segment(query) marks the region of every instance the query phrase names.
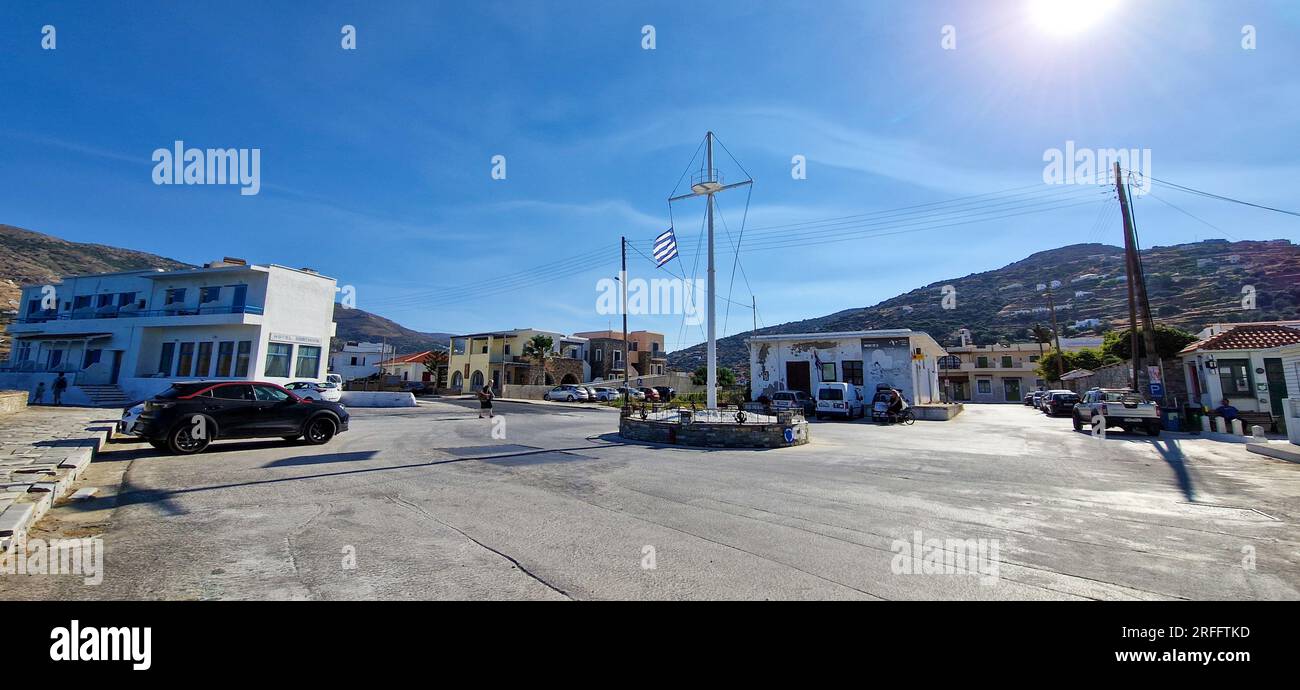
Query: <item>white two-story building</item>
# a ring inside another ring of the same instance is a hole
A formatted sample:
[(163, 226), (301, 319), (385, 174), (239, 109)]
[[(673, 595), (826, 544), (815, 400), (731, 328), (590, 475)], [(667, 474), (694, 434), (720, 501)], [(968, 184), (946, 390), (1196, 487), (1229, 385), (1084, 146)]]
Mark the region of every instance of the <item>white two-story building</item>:
[(66, 404), (107, 404), (150, 397), (166, 388), (173, 380), (246, 379), (285, 383), (294, 380), (319, 380), (324, 378), (329, 341), (334, 332), (333, 309), (336, 280), (314, 272), (275, 265), (249, 265), (233, 258), (199, 268), (167, 271), (160, 269), (66, 277), (56, 285), (24, 286), (18, 316), (7, 330), (12, 340), (11, 358), (0, 370), (0, 388), (31, 390), (44, 381), (47, 392), (60, 371), (70, 380), (64, 400)]

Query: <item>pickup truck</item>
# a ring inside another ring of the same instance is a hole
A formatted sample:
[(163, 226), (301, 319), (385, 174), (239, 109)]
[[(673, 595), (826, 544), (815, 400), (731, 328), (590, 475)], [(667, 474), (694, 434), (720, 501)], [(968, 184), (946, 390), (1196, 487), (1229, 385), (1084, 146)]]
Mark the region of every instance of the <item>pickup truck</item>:
[(1104, 418), (1106, 428), (1118, 427), (1130, 433), (1139, 428), (1143, 429), (1149, 436), (1159, 436), (1162, 426), (1159, 405), (1148, 402), (1139, 394), (1127, 389), (1109, 389), (1095, 388), (1086, 392), (1073, 410), (1073, 424), (1076, 431), (1091, 429), (1093, 418), (1097, 416)]

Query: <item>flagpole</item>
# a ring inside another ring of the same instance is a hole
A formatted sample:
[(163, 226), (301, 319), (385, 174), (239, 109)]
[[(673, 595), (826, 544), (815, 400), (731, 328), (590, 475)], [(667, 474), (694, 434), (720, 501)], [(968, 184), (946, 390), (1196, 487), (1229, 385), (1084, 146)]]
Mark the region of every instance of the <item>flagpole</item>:
[[(716, 390), (717, 374), (715, 299), (714, 220), (713, 194), (711, 193), (706, 196), (707, 206), (708, 249), (707, 256), (707, 290), (708, 294), (707, 339), (707, 375), (706, 408), (712, 410), (717, 408), (717, 394)], [(713, 135), (710, 130), (706, 135), (706, 178), (710, 181), (714, 181), (713, 158)]]
[(620, 278), (622, 301), (621, 307), (623, 324), (623, 356), (624, 378), (624, 409), (628, 406), (630, 396), (629, 381), (628, 342), (627, 299), (626, 239), (626, 237), (621, 236), (621, 271)]

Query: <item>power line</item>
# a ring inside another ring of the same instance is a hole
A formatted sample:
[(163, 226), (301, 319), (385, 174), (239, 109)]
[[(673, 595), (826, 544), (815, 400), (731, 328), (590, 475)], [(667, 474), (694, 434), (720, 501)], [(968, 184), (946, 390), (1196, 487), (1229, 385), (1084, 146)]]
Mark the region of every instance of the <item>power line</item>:
[(1300, 217), (1300, 212), (1271, 207), (1217, 194), (1211, 193), (1159, 179), (1151, 176), (1146, 176), (1147, 178), (1181, 191), (1206, 197), (1279, 213)]

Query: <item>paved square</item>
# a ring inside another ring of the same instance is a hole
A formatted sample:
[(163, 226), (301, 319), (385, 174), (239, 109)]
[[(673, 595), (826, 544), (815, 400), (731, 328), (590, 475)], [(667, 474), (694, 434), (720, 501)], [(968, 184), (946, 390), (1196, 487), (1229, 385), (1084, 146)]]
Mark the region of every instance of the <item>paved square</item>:
[[(867, 422), (814, 422), (811, 445), (781, 450), (694, 450), (623, 443), (616, 435), (617, 414), (609, 410), (499, 402), (505, 438), (494, 438), (492, 421), (473, 416), (469, 401), (425, 403), (411, 410), (356, 410), (350, 430), (322, 448), (279, 442), (219, 442), (199, 457), (170, 457), (139, 444), (115, 444), (101, 453), (78, 485), (102, 487), (97, 498), (55, 507), (41, 524), (46, 536), (103, 534), (107, 561), (102, 585), (88, 588), (78, 578), (0, 576), (0, 598), (257, 599), (464, 599), (468, 598), (683, 599), (1300, 599), (1300, 466), (1247, 453), (1243, 446), (1187, 437), (1154, 439), (1114, 432), (1101, 441), (1023, 406), (972, 406), (954, 421), (879, 428)], [(910, 549), (933, 539), (944, 545), (939, 558), (963, 544), (996, 546), (981, 552), (994, 572), (910, 572)]]

